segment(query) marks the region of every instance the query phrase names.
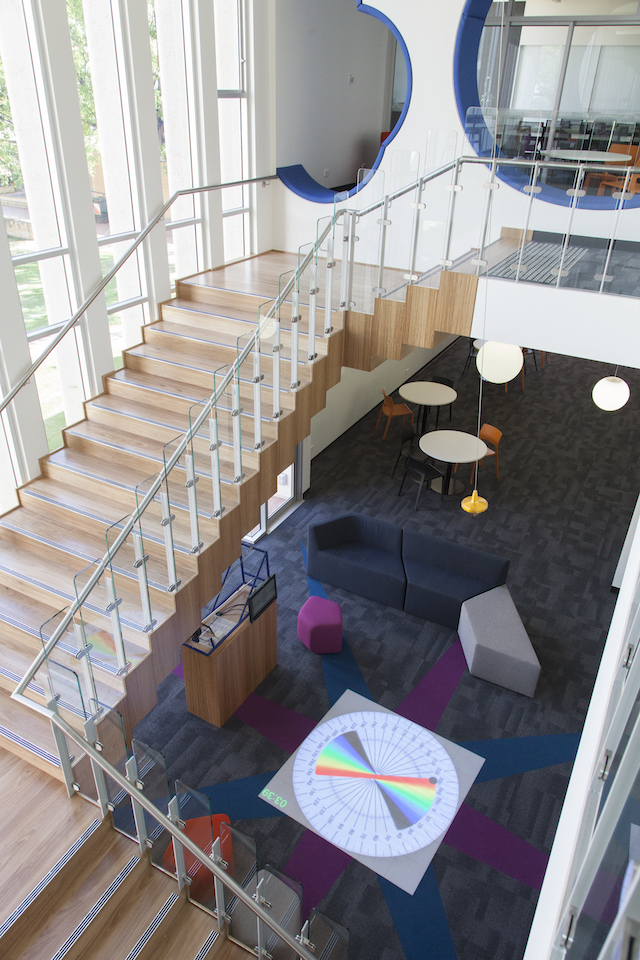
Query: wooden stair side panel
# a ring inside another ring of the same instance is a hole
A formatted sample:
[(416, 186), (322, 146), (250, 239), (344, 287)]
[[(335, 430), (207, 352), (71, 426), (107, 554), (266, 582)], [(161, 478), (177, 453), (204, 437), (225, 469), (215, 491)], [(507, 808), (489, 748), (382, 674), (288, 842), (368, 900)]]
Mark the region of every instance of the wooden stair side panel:
[(478, 282), (478, 277), (473, 274), (464, 274), (453, 271), (442, 271), (440, 278), (440, 285), (436, 302), (434, 329), (440, 332), (465, 336), (470, 335), (476, 298)]
[(406, 305), (404, 301), (376, 298), (374, 305), (374, 321), (372, 333), (371, 351), (373, 355), (387, 359), (401, 360), (402, 346), (404, 340), (404, 336)]
[(434, 288), (410, 285), (407, 290), (407, 295), (403, 341), (413, 347), (432, 348), (435, 325), (436, 304), (438, 297), (438, 290)]

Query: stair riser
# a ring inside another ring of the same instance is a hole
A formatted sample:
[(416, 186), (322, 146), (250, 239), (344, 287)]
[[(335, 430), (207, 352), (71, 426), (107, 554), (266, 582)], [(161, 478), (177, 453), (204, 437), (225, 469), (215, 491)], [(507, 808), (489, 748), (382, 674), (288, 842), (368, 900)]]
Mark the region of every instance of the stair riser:
[[(64, 775), (60, 767), (55, 766), (44, 759), (16, 743), (10, 739), (0, 735), (0, 747), (15, 756), (27, 762), (32, 766), (37, 768), (61, 783), (65, 783)], [(2, 938), (2, 943), (3, 951), (5, 948), (5, 938), (9, 934)]]
[(245, 311), (254, 312), (257, 319), (259, 306), (266, 301), (261, 297), (195, 283), (187, 281), (178, 281), (176, 292), (178, 297), (201, 303), (224, 305), (231, 308), (236, 307)]
[(257, 327), (257, 316), (255, 322), (212, 314), (208, 312), (200, 312), (196, 309), (187, 309), (168, 303), (161, 306), (160, 315), (161, 319), (187, 326), (194, 327), (210, 332), (216, 330), (229, 336), (242, 337)]

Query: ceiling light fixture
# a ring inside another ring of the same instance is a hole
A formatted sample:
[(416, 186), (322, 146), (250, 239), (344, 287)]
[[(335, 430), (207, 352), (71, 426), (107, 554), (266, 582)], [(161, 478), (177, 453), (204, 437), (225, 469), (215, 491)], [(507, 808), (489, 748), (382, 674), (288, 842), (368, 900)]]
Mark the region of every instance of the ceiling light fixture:
[(483, 379), (494, 383), (505, 383), (515, 378), (522, 368), (524, 359), (521, 347), (514, 345), (491, 341), (487, 341), (480, 349), (477, 354), (476, 363), (479, 373)]
[(621, 378), (617, 377), (618, 367), (616, 367), (615, 375), (603, 378), (594, 385), (592, 392), (592, 399), (596, 406), (605, 411), (614, 411), (619, 409), (625, 405), (629, 399), (630, 395), (630, 389), (627, 383)]

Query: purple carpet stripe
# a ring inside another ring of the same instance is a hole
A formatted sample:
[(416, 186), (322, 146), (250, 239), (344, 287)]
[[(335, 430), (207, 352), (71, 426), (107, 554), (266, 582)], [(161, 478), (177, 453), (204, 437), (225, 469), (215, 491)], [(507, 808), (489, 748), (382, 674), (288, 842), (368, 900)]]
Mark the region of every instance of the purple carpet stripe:
[(182, 660), (178, 665), (172, 672), (174, 674), (179, 677), (179, 678), (184, 679), (184, 670)]
[(293, 753), (316, 725), (316, 721), (252, 692), (233, 715), (289, 753)]
[(443, 842), (457, 850), (535, 889), (540, 891), (548, 861), (548, 856), (476, 810), (467, 804), (463, 804), (447, 833)]
[(285, 874), (300, 882), (303, 887), (303, 921), (308, 918), (312, 908), (317, 906), (326, 895), (351, 861), (350, 855), (339, 849), (308, 829), (303, 835), (290, 858), (283, 868)]
[(460, 640), (459, 639), (443, 654), (432, 668), (403, 700), (396, 710), (398, 714), (431, 730), (435, 730), (467, 667)]

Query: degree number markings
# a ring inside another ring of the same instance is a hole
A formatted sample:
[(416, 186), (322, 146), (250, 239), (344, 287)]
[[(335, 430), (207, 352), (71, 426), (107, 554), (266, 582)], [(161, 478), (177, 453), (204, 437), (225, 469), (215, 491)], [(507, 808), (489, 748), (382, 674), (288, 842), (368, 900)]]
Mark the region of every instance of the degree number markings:
[(437, 839), (448, 827), (456, 813), (459, 794), (458, 779), (453, 761), (438, 740), (425, 729), (395, 714), (361, 711), (333, 718), (315, 728), (299, 748), (293, 767), (293, 783), (296, 799), (305, 817), (319, 834), (333, 844), (363, 856), (386, 857), (403, 855), (420, 849)]

